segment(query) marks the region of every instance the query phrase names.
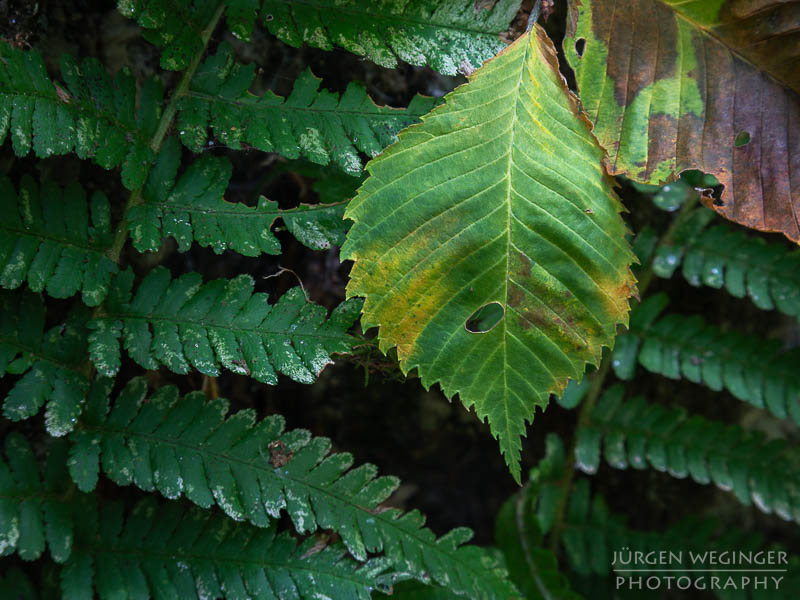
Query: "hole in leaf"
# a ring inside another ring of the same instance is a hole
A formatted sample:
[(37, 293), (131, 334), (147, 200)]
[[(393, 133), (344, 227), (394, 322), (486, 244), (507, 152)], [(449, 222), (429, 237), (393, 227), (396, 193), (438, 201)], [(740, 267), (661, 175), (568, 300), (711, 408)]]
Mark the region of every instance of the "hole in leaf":
[(274, 18), (275, 17), (271, 14), (267, 14), (264, 19), (267, 22), (272, 21)]
[(466, 330), (472, 333), (486, 333), (492, 329), (503, 319), (505, 312), (504, 307), (498, 302), (492, 302), (481, 307), (477, 310), (466, 320), (465, 325)]
[(735, 147), (741, 147), (747, 145), (750, 141), (750, 136), (749, 132), (745, 131), (740, 131), (736, 136), (734, 141)]
[(575, 43), (575, 50), (578, 57), (581, 58), (584, 53), (586, 41), (585, 38), (578, 38)]

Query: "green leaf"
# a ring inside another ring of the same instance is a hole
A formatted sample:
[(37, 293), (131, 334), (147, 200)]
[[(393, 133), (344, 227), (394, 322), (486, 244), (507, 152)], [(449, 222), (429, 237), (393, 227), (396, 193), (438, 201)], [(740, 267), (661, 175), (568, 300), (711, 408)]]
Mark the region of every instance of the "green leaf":
[[(355, 221), (341, 255), (354, 261), (347, 296), (365, 296), (363, 326), (378, 326), (381, 350), (395, 346), (404, 372), (416, 368), (425, 387), (439, 381), (447, 397), (458, 393), (466, 407), (474, 406), (480, 419), (487, 418), (514, 477), (519, 480), (520, 439), (537, 406), (545, 407), (551, 393), (560, 394), (569, 378), (579, 379), (587, 364), (599, 361), (602, 347), (613, 343), (617, 323), (625, 323), (634, 282), (629, 266), (635, 259), (625, 238), (626, 228), (619, 214), (622, 208), (601, 165), (602, 153), (577, 114), (576, 102), (559, 75), (554, 47), (540, 28), (520, 38), (446, 98), (446, 103), (400, 135), (400, 140), (367, 166), (370, 175), (345, 213)], [(469, 331), (466, 324), (481, 307), (496, 302), (505, 316), (486, 334)]]
[(737, 331), (724, 331), (706, 324), (700, 316), (688, 317), (672, 314), (656, 319), (666, 305), (666, 298), (662, 293), (645, 300), (631, 315), (630, 333), (620, 337), (613, 353), (613, 368), (620, 379), (630, 379), (634, 376), (636, 360), (649, 371), (674, 379), (684, 378), (695, 383), (702, 384), (715, 391), (726, 389), (738, 399), (768, 410), (778, 417), (800, 423), (800, 375), (796, 368), (800, 350), (783, 351), (781, 342), (744, 334)]
[(171, 236), (177, 241), (180, 252), (188, 251), (193, 242), (211, 248), (218, 254), (229, 249), (246, 256), (259, 256), (262, 252), (279, 256), (281, 252), (280, 243), (270, 230), (277, 218), (282, 218), (287, 228), (302, 243), (315, 250), (324, 250), (343, 243), (347, 224), (343, 219), (344, 205), (301, 205), (293, 209), (279, 210), (278, 203), (261, 197), (257, 207), (225, 201), (224, 194), (231, 176), (232, 167), (226, 158), (211, 156), (201, 157), (189, 166), (177, 181), (173, 183), (177, 166), (180, 161), (180, 147), (176, 138), (169, 138), (163, 147), (144, 190), (144, 203), (130, 208), (127, 215), (133, 246), (141, 252), (158, 251), (164, 237)]
[(363, 85), (351, 82), (342, 95), (319, 89), (321, 81), (306, 69), (295, 82), (292, 93), (286, 98), (268, 92), (259, 97), (248, 92), (255, 76), (255, 65), (243, 66), (235, 61), (230, 45), (222, 43), (216, 54), (209, 57), (197, 70), (188, 93), (179, 103), (178, 125), (182, 142), (195, 152), (201, 151), (209, 142), (210, 128), (218, 142), (235, 149), (247, 144), (265, 152), (277, 152), (290, 159), (302, 157), (322, 165), (333, 163), (351, 175), (360, 175), (362, 167), (359, 151), (374, 157), (395, 140), (397, 132), (417, 121), (433, 107), (435, 99), (416, 95), (407, 109), (377, 106), (367, 95)]
[(649, 466), (679, 478), (690, 476), (697, 484), (713, 483), (723, 490), (731, 490), (745, 506), (754, 503), (761, 510), (800, 523), (800, 454), (783, 439), (767, 441), (761, 432), (749, 432), (737, 427), (688, 415), (682, 408), (648, 403), (641, 397), (623, 400), (625, 390), (620, 386), (614, 386), (602, 395), (593, 409), (589, 421), (579, 428), (576, 449), (576, 465), (587, 473), (595, 473), (602, 456), (613, 468), (624, 469), (630, 467), (643, 470)]
[(267, 293), (253, 293), (254, 282), (251, 276), (242, 275), (230, 280), (220, 279), (203, 284), (200, 274), (189, 273), (173, 280), (168, 270), (158, 266), (146, 276), (134, 294), (131, 289), (132, 271), (121, 272), (112, 285), (112, 293), (103, 307), (103, 315), (90, 320), (89, 351), (94, 365), (102, 375), (114, 376), (120, 368), (120, 336), (129, 355), (145, 369), (156, 369), (160, 363), (176, 373), (186, 373), (193, 368), (205, 374), (215, 376), (220, 373), (220, 366), (238, 374), (251, 376), (259, 381), (275, 385), (278, 372), (302, 383), (312, 383), (325, 366), (332, 363), (331, 354), (349, 352), (353, 338), (346, 333), (357, 317), (360, 303), (356, 301), (343, 302), (327, 319), (325, 309), (308, 301), (299, 287), (290, 289), (273, 305), (269, 305)]
[(361, 0), (336, 1), (332, 0), (265, 0), (262, 9), (262, 17), (271, 33), (287, 44), (298, 47), (304, 43), (325, 50), (339, 46), (360, 56), (364, 56), (384, 67), (396, 68), (398, 58), (413, 65), (426, 65), (447, 75), (470, 72), (502, 49), (504, 45), (498, 36), (509, 27), (520, 6), (520, 0), (499, 0), (482, 7), (477, 3), (448, 0), (387, 1)]
[(117, 485), (134, 484), (146, 491), (157, 490), (170, 499), (184, 496), (204, 509), (216, 503), (230, 518), (265, 527), (285, 510), (299, 533), (310, 533), (319, 528), (338, 531), (349, 552), (359, 560), (366, 560), (368, 553), (383, 552), (396, 570), (471, 598), (511, 598), (513, 589), (492, 557), (476, 547), (463, 545), (472, 533), (461, 528), (437, 539), (429, 529), (423, 527), (424, 517), (416, 511), (406, 513), (382, 505), (400, 484), (395, 477), (376, 477), (376, 468), (368, 463), (354, 468), (352, 455), (332, 452), (330, 439), (313, 437), (306, 430), (284, 430), (284, 420), (276, 414), (256, 423), (253, 410), (241, 411), (227, 417), (228, 403), (224, 400), (207, 401), (202, 393), (192, 393), (180, 399), (176, 388), (164, 387), (148, 398), (145, 379), (132, 379), (111, 406), (109, 400), (110, 386), (91, 394), (82, 429), (71, 436), (70, 470), (81, 491), (91, 491), (96, 484), (99, 465)]
[(583, 108), (601, 145), (608, 151), (607, 166), (611, 174), (622, 174), (639, 182), (656, 184), (676, 179), (678, 174), (692, 168), (715, 176), (724, 187), (720, 200), (705, 197), (705, 204), (723, 216), (751, 228), (781, 232), (794, 241), (800, 241), (800, 193), (796, 178), (800, 149), (796, 141), (800, 133), (800, 52), (794, 37), (798, 0), (763, 0), (758, 2), (679, 0), (570, 0), (567, 34), (564, 40), (565, 55), (574, 71)]
[(33, 417), (47, 403), (45, 422), (48, 433), (54, 436), (62, 436), (72, 431), (81, 412), (89, 384), (83, 369), (86, 350), (86, 314), (80, 310), (74, 311), (62, 325), (45, 330), (45, 311), (41, 298), (33, 293), (0, 292), (0, 378), (10, 374), (21, 375), (11, 388), (3, 403), (3, 415), (14, 422)]
[(27, 280), (29, 289), (36, 292), (44, 291), (56, 298), (66, 298), (81, 290), (84, 304), (95, 306), (101, 303), (107, 293), (111, 278), (118, 268), (104, 253), (111, 243), (110, 207), (107, 198), (100, 192), (95, 192), (88, 206), (83, 189), (76, 185), (70, 185), (63, 189), (47, 181), (40, 186), (30, 177), (22, 176), (18, 195), (8, 178), (0, 177), (0, 209), (5, 217), (0, 224), (0, 286), (13, 290)]
[(136, 189), (144, 183), (153, 155), (149, 142), (157, 124), (163, 92), (160, 83), (152, 78), (143, 84), (137, 103), (137, 88), (135, 80), (127, 69), (120, 70), (112, 80), (97, 59), (87, 58), (80, 65), (66, 54), (61, 58), (61, 70), (67, 89), (50, 79), (40, 55), (34, 51), (25, 52), (0, 41), (0, 61), (4, 65), (0, 72), (0, 144), (10, 130), (13, 151), (18, 156), (26, 156), (32, 148), (38, 158), (75, 152), (81, 159), (91, 158), (106, 170), (122, 165), (122, 183), (129, 189)]

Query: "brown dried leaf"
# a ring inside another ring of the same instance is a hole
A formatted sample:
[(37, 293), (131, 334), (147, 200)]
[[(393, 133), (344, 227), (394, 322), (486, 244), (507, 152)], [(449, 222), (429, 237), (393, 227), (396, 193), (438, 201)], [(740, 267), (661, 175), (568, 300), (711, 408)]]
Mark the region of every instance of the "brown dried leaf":
[(607, 165), (611, 174), (622, 174), (643, 183), (659, 183), (671, 180), (686, 169), (698, 169), (716, 176), (725, 188), (720, 202), (706, 201), (714, 210), (729, 219), (755, 229), (781, 232), (794, 241), (800, 241), (800, 95), (800, 0), (571, 0), (565, 53), (575, 72), (583, 107), (594, 126), (594, 133), (608, 153)]

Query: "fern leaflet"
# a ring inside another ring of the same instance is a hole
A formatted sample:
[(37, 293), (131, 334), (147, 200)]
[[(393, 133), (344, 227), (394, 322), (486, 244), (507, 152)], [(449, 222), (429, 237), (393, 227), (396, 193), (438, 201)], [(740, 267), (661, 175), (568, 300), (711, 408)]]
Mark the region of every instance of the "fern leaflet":
[(131, 380), (109, 410), (109, 384), (92, 394), (81, 430), (74, 433), (69, 468), (80, 489), (88, 491), (95, 487), (100, 466), (113, 481), (123, 486), (133, 483), (147, 492), (156, 489), (170, 499), (183, 495), (202, 508), (216, 503), (232, 518), (265, 527), (285, 509), (300, 534), (327, 527), (338, 531), (350, 553), (359, 560), (365, 560), (369, 552), (384, 552), (395, 569), (425, 581), (430, 580), (471, 598), (505, 598), (513, 596), (513, 588), (486, 553), (474, 546), (462, 546), (471, 536), (471, 531), (459, 528), (438, 539), (423, 525), (424, 519), (417, 511), (405, 513), (381, 505), (400, 484), (395, 477), (376, 477), (376, 468), (368, 464), (352, 469), (353, 457), (346, 453), (330, 454), (331, 442), (324, 438), (314, 438), (305, 430), (285, 431), (283, 419), (275, 415), (256, 423), (253, 410), (240, 411), (226, 418), (228, 403), (220, 399), (208, 402), (200, 392), (179, 399), (176, 388), (164, 387), (147, 399), (147, 386), (142, 378)]
[(295, 81), (292, 93), (286, 98), (268, 92), (260, 98), (248, 92), (255, 75), (255, 65), (241, 65), (235, 62), (230, 45), (223, 43), (216, 54), (212, 55), (199, 67), (186, 96), (180, 100), (178, 126), (182, 143), (197, 153), (208, 143), (210, 128), (219, 142), (235, 149), (245, 143), (266, 152), (277, 152), (290, 159), (301, 157), (322, 165), (334, 162), (347, 173), (358, 175), (363, 170), (358, 150), (374, 157), (395, 140), (400, 130), (416, 122), (433, 107), (435, 99), (416, 95), (406, 110), (377, 106), (367, 95), (363, 86), (352, 82), (341, 96), (318, 88), (321, 82), (307, 69)]
[(251, 276), (241, 275), (230, 280), (220, 279), (203, 284), (199, 273), (189, 273), (173, 280), (167, 268), (157, 267), (146, 276), (134, 294), (132, 290), (133, 274), (129, 269), (119, 274), (112, 285), (112, 291), (103, 307), (103, 315), (90, 320), (89, 354), (101, 375), (112, 376), (119, 370), (121, 362), (118, 338), (122, 338), (129, 355), (145, 369), (156, 369), (161, 364), (174, 372), (184, 374), (193, 368), (207, 375), (218, 376), (220, 365), (235, 373), (250, 376), (264, 383), (277, 384), (277, 373), (282, 373), (301, 383), (312, 383), (325, 366), (332, 362), (329, 354), (349, 352), (352, 339), (346, 332), (358, 316), (361, 302), (344, 302), (336, 308), (328, 319), (323, 308), (306, 300), (301, 288), (293, 288), (281, 296), (276, 304), (270, 306), (265, 293), (253, 293), (254, 282)]
[(187, 251), (193, 242), (211, 248), (218, 254), (229, 249), (246, 256), (257, 256), (263, 253), (277, 255), (281, 253), (280, 243), (270, 230), (276, 220), (281, 217), (289, 231), (302, 243), (315, 250), (322, 250), (343, 243), (348, 224), (343, 220), (344, 204), (326, 205), (302, 205), (294, 209), (280, 210), (277, 203), (262, 197), (256, 207), (225, 201), (223, 196), (231, 176), (232, 166), (226, 158), (205, 156), (192, 163), (175, 183), (176, 174), (180, 161), (180, 147), (176, 138), (170, 138), (164, 145), (154, 166), (143, 192), (144, 203), (130, 208), (128, 212), (131, 239), (135, 248), (141, 252), (158, 250), (164, 237), (172, 236), (176, 241), (180, 251)]
[(71, 554), (73, 543), (73, 525), (68, 506), (60, 499), (69, 483), (64, 463), (66, 449), (61, 441), (53, 445), (44, 471), (40, 476), (40, 469), (28, 440), (16, 431), (5, 437), (4, 445), (6, 460), (0, 454), (0, 556), (6, 556), (16, 552), (22, 559), (27, 561), (39, 558), (47, 545), (55, 562), (64, 562)]
[(667, 278), (671, 277), (680, 265), (683, 277), (693, 286), (704, 285), (715, 288), (724, 288), (732, 295), (739, 298), (749, 297), (756, 306), (764, 310), (778, 309), (782, 313), (795, 317), (800, 316), (800, 249), (788, 250), (784, 244), (768, 243), (762, 238), (748, 236), (744, 231), (720, 225), (704, 230), (713, 217), (713, 212), (705, 207), (695, 211), (676, 232), (676, 239), (670, 244), (657, 248), (652, 266), (656, 275)]
[(111, 243), (110, 207), (107, 198), (100, 192), (94, 193), (87, 207), (84, 191), (78, 185), (70, 185), (63, 189), (47, 181), (40, 186), (30, 177), (22, 176), (17, 196), (10, 181), (0, 176), (0, 210), (4, 216), (0, 226), (0, 286), (13, 290), (27, 280), (29, 289), (36, 292), (44, 291), (56, 298), (67, 298), (81, 290), (84, 304), (97, 306), (105, 298), (113, 274), (117, 272), (117, 265), (103, 254)]
[(265, 0), (261, 11), (269, 31), (287, 44), (298, 47), (304, 43), (326, 50), (339, 46), (360, 56), (364, 56), (384, 67), (395, 68), (399, 59), (414, 65), (426, 65), (446, 75), (469, 72), (499, 52), (504, 46), (498, 35), (507, 29), (520, 6), (520, 0), (499, 0), (482, 9), (477, 3), (454, 0), (425, 0), (393, 2), (375, 2), (371, 0), (312, 0), (308, 1), (284, 0)]
[(800, 455), (790, 449), (784, 439), (766, 441), (762, 432), (747, 432), (737, 427), (688, 415), (682, 408), (648, 403), (640, 396), (623, 402), (624, 388), (615, 385), (603, 394), (593, 409), (589, 422), (579, 429), (575, 457), (579, 468), (588, 473), (596, 472), (602, 454), (609, 464), (618, 469), (651, 467), (679, 478), (691, 476), (694, 481), (703, 484), (713, 483), (723, 490), (731, 490), (742, 503), (749, 506), (752, 502), (765, 513), (774, 512), (784, 519), (800, 522)]
[(163, 89), (156, 79), (146, 80), (137, 96), (136, 79), (124, 68), (112, 80), (97, 59), (87, 58), (80, 64), (65, 54), (61, 61), (61, 72), (66, 84), (66, 90), (49, 78), (40, 55), (35, 51), (24, 52), (0, 41), (0, 60), (3, 64), (0, 74), (0, 144), (4, 141), (9, 130), (14, 153), (24, 157), (32, 149), (39, 158), (75, 152), (82, 160), (91, 157), (106, 170), (122, 165), (122, 182), (129, 189), (136, 189), (144, 183), (150, 163), (155, 157), (149, 143), (159, 121)]
[(800, 374), (796, 369), (798, 350), (782, 351), (779, 342), (735, 332), (726, 332), (706, 324), (700, 316), (685, 317), (672, 314), (655, 321), (668, 302), (663, 294), (658, 294), (644, 301), (631, 315), (630, 333), (619, 337), (613, 352), (613, 367), (617, 376), (625, 380), (632, 379), (637, 361), (649, 371), (674, 379), (685, 378), (695, 383), (703, 384), (715, 391), (726, 389), (738, 399), (768, 410), (780, 418), (789, 418), (800, 424)]
[(9, 374), (23, 375), (12, 387), (3, 403), (3, 415), (14, 422), (35, 416), (46, 401), (45, 424), (48, 432), (54, 436), (62, 436), (72, 430), (82, 409), (89, 384), (83, 369), (83, 358), (86, 350), (85, 313), (80, 310), (74, 311), (63, 325), (45, 331), (45, 311), (40, 297), (30, 293), (2, 292), (0, 296), (0, 377)]

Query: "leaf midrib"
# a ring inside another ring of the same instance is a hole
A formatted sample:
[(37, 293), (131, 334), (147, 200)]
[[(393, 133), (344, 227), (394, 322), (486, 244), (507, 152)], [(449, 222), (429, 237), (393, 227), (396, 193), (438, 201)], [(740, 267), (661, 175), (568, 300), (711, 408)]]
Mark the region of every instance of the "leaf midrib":
[[(531, 44), (527, 41), (521, 60), (519, 75), (516, 87), (514, 107), (511, 117), (511, 121), (506, 178), (507, 183), (506, 190), (507, 222), (506, 227), (507, 231), (506, 266), (505, 273), (504, 292), (503, 343), (503, 399), (506, 432), (504, 436), (507, 444), (512, 440), (519, 440), (511, 429), (512, 421), (510, 417), (511, 411), (509, 403), (508, 366), (508, 334), (509, 286), (511, 267), (510, 260), (513, 243), (511, 238), (512, 216), (511, 203), (512, 195), (511, 174), (514, 163), (513, 158), (515, 133), (518, 119), (517, 114), (520, 102), (520, 91), (522, 87), (522, 79), (526, 69), (528, 54)], [(534, 30), (532, 27), (525, 35), (529, 40)], [(508, 444), (507, 452), (512, 453), (514, 448)]]
[[(117, 118), (114, 115), (85, 102), (71, 94), (69, 103), (65, 102), (56, 97), (51, 97), (37, 91), (20, 91), (16, 90), (1, 96), (10, 97), (16, 96), (32, 100), (44, 100), (55, 103), (56, 107), (67, 111), (74, 119), (78, 116), (85, 115), (106, 122), (117, 130), (136, 137), (141, 143), (147, 145), (149, 141), (147, 135), (138, 128), (136, 123), (128, 123)], [(95, 138), (91, 146), (92, 157), (97, 149), (104, 142)], [(77, 137), (73, 140), (72, 149), (77, 145)], [(73, 104), (78, 110), (71, 109)]]
[[(738, 353), (726, 348), (717, 349), (711, 344), (691, 344), (692, 340), (697, 336), (707, 331), (711, 326), (704, 323), (703, 328), (688, 339), (675, 337), (656, 329), (660, 321), (643, 329), (631, 330), (627, 335), (635, 336), (644, 341), (651, 339), (677, 347), (683, 353), (695, 354), (705, 363), (707, 352), (712, 352), (712, 356), (719, 358), (723, 372), (725, 367), (725, 361), (732, 362), (742, 366), (745, 371), (750, 370), (753, 364)], [(785, 364), (776, 369), (772, 364), (768, 364), (759, 370), (764, 373), (774, 373), (785, 376), (790, 380), (794, 374)], [(770, 362), (785, 356), (789, 351), (778, 352), (770, 356)], [(717, 334), (712, 341), (731, 333), (714, 328)], [(685, 379), (682, 366), (680, 368), (681, 378)], [(641, 351), (637, 355), (638, 362)]]
[[(106, 321), (119, 319), (136, 320), (148, 322), (166, 322), (178, 325), (218, 329), (238, 334), (254, 333), (264, 335), (286, 336), (292, 338), (296, 337), (333, 339), (339, 341), (347, 341), (356, 339), (346, 333), (334, 334), (307, 333), (295, 330), (282, 330), (234, 327), (229, 325), (209, 321), (195, 320), (177, 317), (173, 318), (168, 316), (149, 314), (118, 312), (107, 312), (102, 316), (89, 321)], [(317, 327), (323, 327), (329, 324), (328, 320)]]
[[(53, 354), (48, 354), (46, 350), (39, 348), (38, 349), (22, 343), (17, 338), (4, 336), (0, 333), (0, 343), (17, 348), (21, 352), (28, 354), (34, 357), (39, 361), (46, 362), (63, 369), (73, 372), (83, 377), (85, 377), (81, 369), (82, 362), (78, 362), (73, 364), (65, 362), (62, 358), (55, 358)], [(18, 375), (23, 375), (28, 372), (33, 368), (33, 363), (30, 368)], [(43, 345), (47, 343), (43, 338)], [(46, 332), (41, 335), (45, 336)]]
[[(664, 432), (658, 432), (647, 426), (638, 427), (634, 424), (628, 427), (620, 421), (603, 421), (599, 420), (590, 420), (589, 425), (581, 429), (591, 429), (598, 430), (603, 436), (603, 441), (612, 433), (620, 433), (624, 435), (626, 443), (632, 435), (641, 435), (649, 441), (647, 451), (642, 458), (648, 464), (649, 445), (651, 440), (660, 440), (666, 446), (679, 446), (690, 451), (701, 451), (704, 461), (712, 457), (720, 458), (726, 461), (726, 465), (734, 463), (742, 464), (748, 456), (736, 455), (736, 447), (725, 447), (721, 451), (717, 445), (708, 445), (704, 446), (691, 440), (687, 441), (677, 440), (669, 435), (688, 423), (688, 419), (683, 420)], [(786, 477), (785, 468), (792, 466), (792, 461), (781, 452), (778, 457), (783, 460), (779, 463), (774, 455), (752, 462), (745, 462), (748, 466), (748, 488), (752, 487), (750, 483), (750, 473), (758, 471), (766, 472), (773, 477)], [(790, 483), (796, 488), (800, 477), (800, 473), (791, 473)], [(754, 440), (738, 439), (736, 445)], [(762, 442), (757, 451), (761, 451), (768, 442)], [(710, 481), (716, 484), (715, 478), (710, 475)], [(609, 460), (605, 459), (606, 463), (611, 464)], [(630, 462), (626, 451), (626, 459)]]
[[(232, 106), (251, 108), (266, 112), (289, 111), (311, 113), (358, 116), (366, 118), (406, 119), (415, 119), (428, 114), (429, 111), (415, 113), (409, 112), (408, 108), (375, 105), (377, 110), (371, 111), (343, 110), (338, 108), (341, 101), (341, 95), (334, 108), (322, 108), (311, 106), (305, 107), (286, 104), (288, 98), (275, 95), (283, 101), (279, 104), (271, 105), (264, 102), (263, 97), (248, 92), (247, 101), (240, 99), (231, 99), (207, 93), (190, 90), (181, 97), (201, 100), (212, 103), (226, 104)], [(397, 111), (395, 112), (380, 112), (381, 107), (386, 111)]]
[(95, 254), (104, 255), (105, 245), (94, 243), (88, 240), (78, 240), (58, 237), (34, 230), (22, 228), (22, 229), (6, 225), (0, 222), (0, 229), (16, 235), (18, 237), (28, 237), (42, 240), (42, 242), (52, 242), (60, 246), (74, 248)]
[[(228, 209), (219, 210), (212, 208), (200, 208), (195, 205), (175, 203), (168, 199), (164, 201), (147, 201), (146, 204), (158, 206), (171, 212), (182, 211), (186, 212), (212, 215), (231, 216), (239, 218), (272, 218), (273, 221), (286, 215), (292, 215), (310, 213), (348, 204), (351, 200), (346, 200), (332, 203), (309, 205), (302, 204), (299, 206), (288, 209), (275, 208), (270, 211), (259, 211), (259, 206), (250, 206), (240, 203), (235, 203), (222, 200), (227, 204), (242, 207), (238, 210)], [(245, 212), (242, 208), (249, 209)]]

